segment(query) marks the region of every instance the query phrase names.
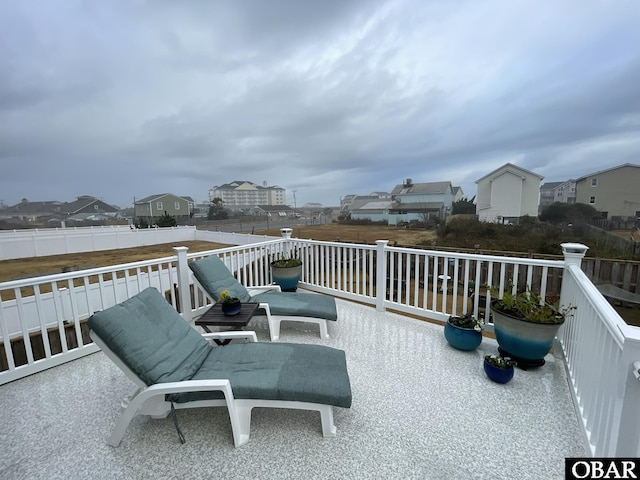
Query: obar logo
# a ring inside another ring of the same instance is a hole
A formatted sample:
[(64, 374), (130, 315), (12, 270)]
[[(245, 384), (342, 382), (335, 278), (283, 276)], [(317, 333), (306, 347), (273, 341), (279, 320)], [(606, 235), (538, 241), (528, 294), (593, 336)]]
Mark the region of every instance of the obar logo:
[(640, 459), (636, 458), (567, 458), (565, 461), (565, 479), (569, 480), (584, 479), (638, 479), (640, 474)]

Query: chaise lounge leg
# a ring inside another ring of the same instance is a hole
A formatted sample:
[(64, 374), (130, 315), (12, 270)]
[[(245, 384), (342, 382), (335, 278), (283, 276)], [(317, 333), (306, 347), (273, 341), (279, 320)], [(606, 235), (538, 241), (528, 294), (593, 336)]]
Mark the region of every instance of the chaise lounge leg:
[(320, 337), (324, 339), (328, 339), (329, 338), (327, 322), (326, 320), (321, 320), (318, 322), (320, 329)]
[(334, 423), (333, 412), (333, 407), (329, 405), (322, 405), (319, 410), (321, 417), (322, 431), (324, 437), (332, 437), (336, 436), (337, 429)]
[(251, 415), (253, 406), (242, 405), (243, 401), (236, 401), (235, 410), (236, 420), (235, 427), (238, 431), (234, 433), (234, 441), (235, 447), (239, 447), (247, 443), (250, 437)]

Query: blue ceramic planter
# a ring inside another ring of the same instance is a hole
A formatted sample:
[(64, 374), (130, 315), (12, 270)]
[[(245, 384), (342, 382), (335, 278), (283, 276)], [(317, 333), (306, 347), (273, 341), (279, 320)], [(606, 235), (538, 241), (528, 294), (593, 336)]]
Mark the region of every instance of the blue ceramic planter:
[(498, 343), (503, 350), (515, 358), (532, 361), (541, 361), (547, 354), (550, 350), (557, 332), (561, 324), (554, 324), (536, 323), (520, 318), (505, 314), (497, 310), (492, 303), (491, 310), (494, 321), (495, 336)]
[(272, 278), (274, 282), (280, 286), (282, 291), (296, 291), (298, 282), (302, 271), (302, 266), (284, 268), (272, 266)]
[(509, 382), (513, 378), (514, 374), (514, 368), (512, 365), (510, 368), (506, 369), (499, 368), (491, 364), (486, 360), (484, 360), (484, 370), (488, 377), (495, 382), (503, 384)]
[(479, 346), (482, 341), (482, 332), (472, 329), (462, 328), (452, 325), (448, 320), (444, 328), (444, 335), (449, 344), (458, 350), (469, 351), (474, 350)]

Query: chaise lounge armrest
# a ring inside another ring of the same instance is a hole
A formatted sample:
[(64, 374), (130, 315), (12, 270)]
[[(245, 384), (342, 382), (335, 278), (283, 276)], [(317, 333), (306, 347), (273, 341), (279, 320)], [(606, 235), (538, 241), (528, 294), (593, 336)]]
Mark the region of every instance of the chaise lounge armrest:
[(202, 337), (208, 340), (244, 339), (250, 343), (254, 343), (258, 341), (255, 331), (224, 331), (222, 332), (202, 333)]
[(258, 286), (246, 287), (248, 292), (252, 297), (258, 294), (268, 292), (281, 292), (281, 287), (275, 283), (274, 285), (266, 285)]

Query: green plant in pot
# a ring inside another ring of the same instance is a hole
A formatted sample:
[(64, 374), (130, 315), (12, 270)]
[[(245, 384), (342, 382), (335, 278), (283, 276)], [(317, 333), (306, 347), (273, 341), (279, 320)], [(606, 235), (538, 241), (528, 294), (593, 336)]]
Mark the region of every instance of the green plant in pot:
[(238, 314), (241, 309), (241, 302), (238, 298), (231, 295), (228, 290), (224, 290), (220, 293), (220, 297), (218, 300), (221, 304), (221, 308), (224, 314), (228, 316), (232, 316)]
[(444, 328), (444, 335), (449, 344), (453, 347), (460, 350), (467, 351), (475, 350), (479, 346), (482, 341), (482, 330), (484, 325), (483, 321), (475, 318), (471, 312), (469, 312), (461, 316), (450, 316)]
[(493, 318), (496, 338), (503, 355), (508, 356), (516, 360), (520, 368), (540, 366), (545, 363), (544, 358), (551, 348), (558, 329), (575, 307), (558, 308), (528, 289), (518, 293), (513, 291), (513, 286), (510, 281), (502, 297), (491, 302), (491, 310)]
[(298, 282), (302, 272), (302, 260), (300, 259), (294, 254), (287, 256), (281, 253), (280, 257), (270, 262), (271, 268), (272, 278), (275, 283), (279, 285), (282, 291), (296, 291)]

